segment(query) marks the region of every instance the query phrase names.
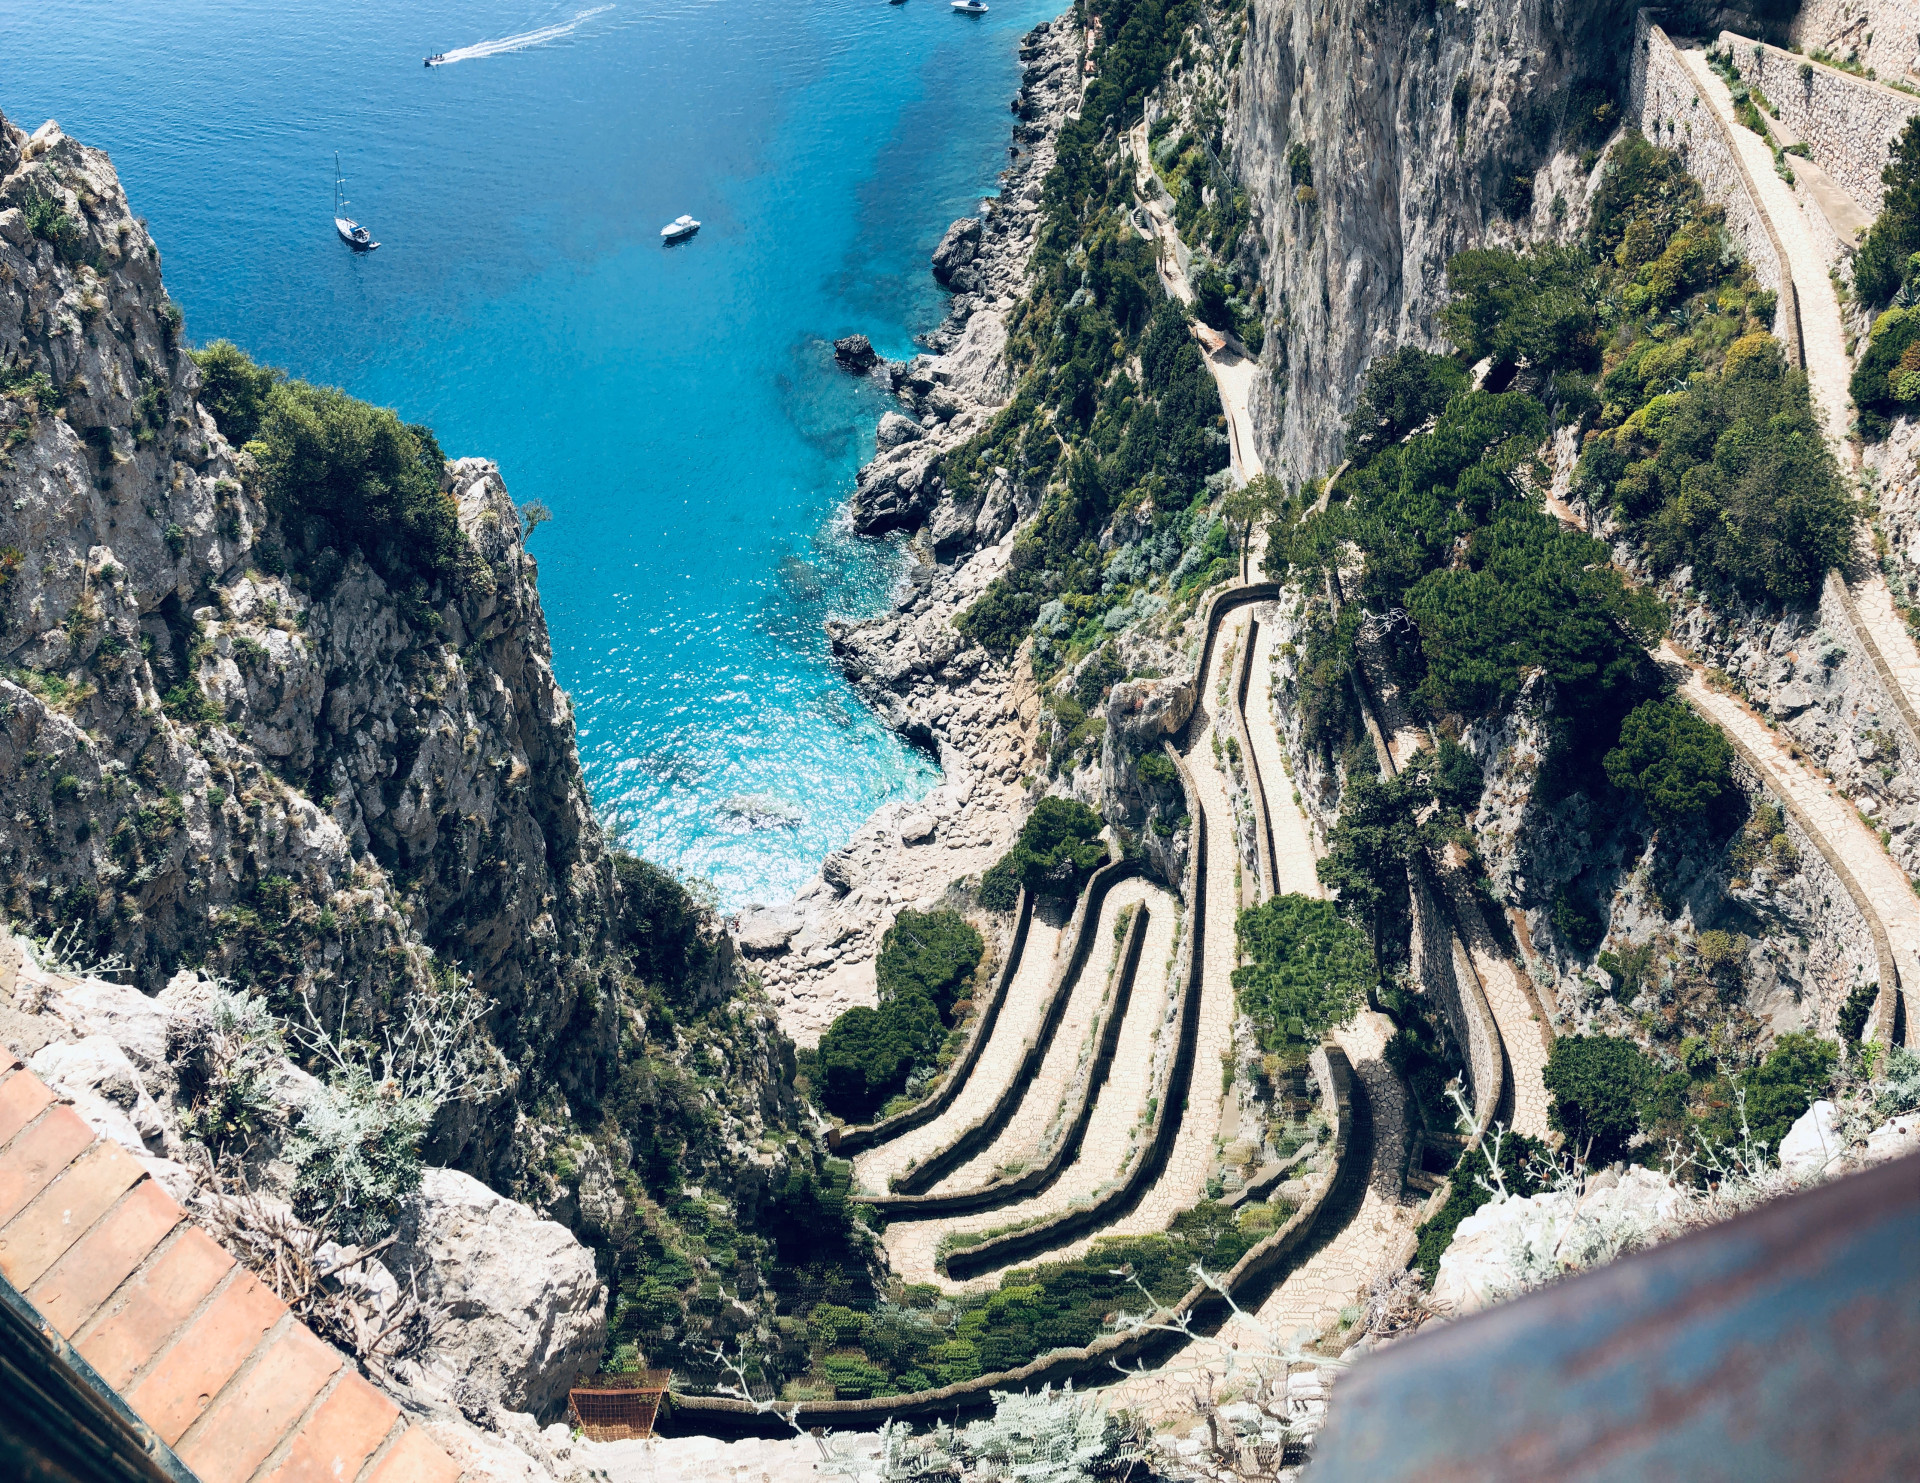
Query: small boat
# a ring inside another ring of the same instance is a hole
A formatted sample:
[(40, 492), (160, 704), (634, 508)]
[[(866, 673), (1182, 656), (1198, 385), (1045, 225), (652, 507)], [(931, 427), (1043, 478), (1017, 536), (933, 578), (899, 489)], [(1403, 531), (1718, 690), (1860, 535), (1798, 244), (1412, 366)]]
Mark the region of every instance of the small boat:
[(905, 0), (889, 0), (889, 4), (896, 5), (905, 3)]
[(343, 193), (344, 179), (340, 172), (339, 156), (336, 152), (336, 199), (334, 213), (334, 222), (338, 235), (356, 252), (367, 252), (378, 248), (380, 243), (372, 239), (369, 230), (344, 214), (345, 207), (349, 204)]
[(424, 66), (429, 68), (444, 64), (446, 60), (445, 54), (439, 53), (424, 58)]
[(989, 6), (981, 0), (951, 0), (951, 9), (959, 13), (974, 15), (988, 13)]
[(690, 216), (684, 214), (661, 229), (661, 236), (664, 242), (669, 243), (681, 241), (691, 237), (700, 229), (701, 223)]

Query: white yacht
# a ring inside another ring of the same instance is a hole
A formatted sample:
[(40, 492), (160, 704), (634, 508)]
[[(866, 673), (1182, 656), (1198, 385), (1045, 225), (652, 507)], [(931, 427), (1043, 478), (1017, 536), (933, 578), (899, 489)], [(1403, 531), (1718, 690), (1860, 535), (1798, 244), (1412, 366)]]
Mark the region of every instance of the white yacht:
[(986, 14), (989, 8), (982, 0), (951, 0), (951, 8), (958, 12), (966, 14)]
[(661, 236), (664, 242), (671, 243), (688, 239), (700, 229), (702, 223), (688, 215), (683, 214), (661, 229)]

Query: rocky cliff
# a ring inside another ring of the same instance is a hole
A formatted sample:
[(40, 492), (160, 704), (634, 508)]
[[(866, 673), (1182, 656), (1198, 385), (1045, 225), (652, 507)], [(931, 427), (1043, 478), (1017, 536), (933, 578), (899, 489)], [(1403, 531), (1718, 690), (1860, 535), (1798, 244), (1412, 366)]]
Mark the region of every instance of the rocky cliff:
[[(198, 364), (162, 282), (159, 253), (104, 156), (47, 125), (31, 136), (0, 118), (0, 791), (0, 909), (51, 969), (123, 978), (150, 996), (177, 978), (223, 981), (259, 1008), (210, 1061), (206, 1034), (167, 1047), (179, 1088), (174, 1155), (193, 1145), (207, 1178), (245, 1176), (326, 1222), (300, 1171), (351, 1165), (354, 1127), (385, 1129), (361, 1150), (402, 1196), (421, 1162), (459, 1167), (565, 1223), (593, 1247), (614, 1289), (650, 1281), (645, 1322), (613, 1303), (615, 1340), (646, 1345), (705, 1332), (679, 1305), (709, 1268), (672, 1203), (689, 1187), (748, 1229), (812, 1194), (820, 1163), (793, 1087), (793, 1054), (714, 918), (662, 871), (609, 850), (590, 811), (518, 512), (493, 463), (443, 459), (430, 432), (331, 392), (278, 381), (237, 354)], [(278, 1101), (241, 1073), (250, 1035), (306, 1068)], [(407, 1104), (429, 1061), (428, 1119), (402, 1139), (387, 1104)], [(314, 1089), (331, 1079), (350, 1123), (322, 1130)]]

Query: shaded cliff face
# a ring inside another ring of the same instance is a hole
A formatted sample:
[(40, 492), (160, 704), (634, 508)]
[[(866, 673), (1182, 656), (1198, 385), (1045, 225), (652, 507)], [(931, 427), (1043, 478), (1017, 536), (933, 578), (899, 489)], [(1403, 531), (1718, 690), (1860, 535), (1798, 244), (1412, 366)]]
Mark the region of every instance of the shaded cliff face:
[(7, 911), (17, 919), (60, 923), (95, 955), (118, 954), (147, 988), (184, 962), (261, 981), (273, 994), (365, 1010), (427, 968), (421, 943), (472, 970), (512, 1031), (506, 1054), (546, 1043), (573, 1013), (566, 981), (550, 965), (590, 950), (610, 911), (612, 881), (573, 754), (570, 710), (552, 675), (548, 641), (515, 509), (492, 465), (471, 459), (448, 466), (444, 484), (478, 562), (464, 591), (403, 603), (356, 553), (289, 551), (272, 527), (250, 456), (230, 448), (194, 395), (200, 380), (161, 284), (158, 251), (129, 210), (107, 158), (47, 128), (29, 140), (8, 126), (0, 150), (0, 342), (7, 344), (6, 467), (0, 468), (1, 660), (0, 782), (15, 805), (0, 848)]
[(1617, 90), (1624, 84), (1635, 6), (1622, 0), (1496, 0), (1465, 7), (1296, 0), (1254, 9), (1239, 63), (1224, 83), (1225, 136), (1234, 173), (1253, 204), (1258, 271), (1276, 315), (1251, 407), (1267, 468), (1289, 481), (1325, 475), (1340, 459), (1340, 429), (1369, 360), (1403, 342), (1439, 348), (1435, 315), (1445, 301), (1445, 263), (1457, 251), (1555, 234), (1581, 188), (1580, 160), (1563, 152), (1569, 105), (1595, 87)]

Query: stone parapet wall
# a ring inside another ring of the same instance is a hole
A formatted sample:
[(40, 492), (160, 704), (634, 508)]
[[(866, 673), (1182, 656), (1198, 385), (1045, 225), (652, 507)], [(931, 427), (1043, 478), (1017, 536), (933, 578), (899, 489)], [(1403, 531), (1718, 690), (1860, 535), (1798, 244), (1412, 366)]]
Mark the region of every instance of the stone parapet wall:
[(1852, 58), (1884, 79), (1912, 79), (1916, 55), (1920, 50), (1920, 8), (1911, 0), (1806, 0), (1792, 23), (1791, 41), (1804, 52), (1825, 51), (1843, 60)]
[(1806, 59), (1729, 31), (1722, 31), (1717, 44), (1730, 55), (1743, 80), (1762, 91), (1779, 116), (1808, 146), (1813, 160), (1871, 216), (1879, 212), (1884, 192), (1881, 176), (1892, 141), (1900, 134), (1909, 118), (1920, 113), (1920, 97)]
[(1785, 255), (1757, 201), (1753, 186), (1722, 121), (1705, 98), (1667, 34), (1643, 10), (1637, 15), (1630, 78), (1628, 122), (1637, 125), (1649, 139), (1677, 150), (1709, 199), (1725, 207), (1728, 236), (1752, 266), (1758, 283), (1780, 295), (1774, 330), (1783, 343), (1789, 364), (1799, 365), (1801, 355), (1797, 303)]

